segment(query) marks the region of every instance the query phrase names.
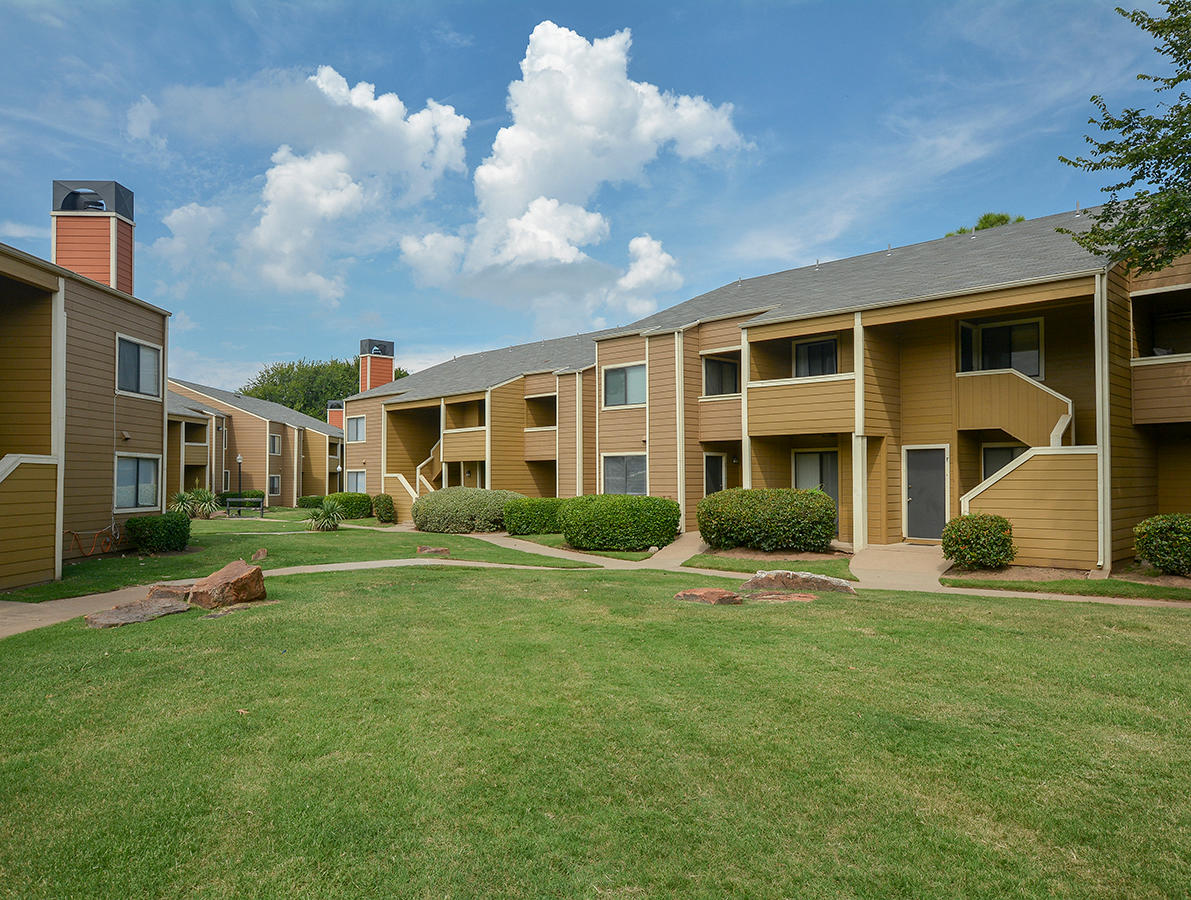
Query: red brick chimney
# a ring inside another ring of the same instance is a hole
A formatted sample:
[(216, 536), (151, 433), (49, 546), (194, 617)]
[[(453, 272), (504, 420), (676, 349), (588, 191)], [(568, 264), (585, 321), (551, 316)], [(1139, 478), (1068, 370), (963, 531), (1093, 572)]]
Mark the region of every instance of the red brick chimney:
[(54, 181), (51, 238), (51, 262), (129, 294), (133, 293), (134, 241), (133, 192), (114, 181)]
[(342, 429), (344, 426), (344, 406), (343, 401), (339, 400), (328, 401), (327, 416), (327, 422), (331, 425)]
[(360, 341), (359, 379), (359, 387), (360, 393), (391, 382), (394, 378), (395, 347), (393, 342), (368, 339)]

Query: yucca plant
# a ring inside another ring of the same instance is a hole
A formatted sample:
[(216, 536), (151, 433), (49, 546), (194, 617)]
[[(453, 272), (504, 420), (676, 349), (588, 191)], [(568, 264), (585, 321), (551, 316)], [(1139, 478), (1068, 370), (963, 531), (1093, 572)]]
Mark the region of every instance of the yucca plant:
[(331, 531), (338, 530), (340, 521), (344, 518), (344, 512), (342, 506), (335, 500), (328, 498), (323, 501), (321, 506), (310, 509), (305, 521), (307, 530), (322, 531)]
[(199, 488), (190, 492), (190, 496), (192, 507), (191, 516), (197, 518), (208, 519), (221, 508), (214, 493), (206, 489)]
[(168, 504), (169, 511), (182, 513), (193, 519), (194, 513), (194, 500), (192, 494), (185, 492), (178, 492), (171, 497)]

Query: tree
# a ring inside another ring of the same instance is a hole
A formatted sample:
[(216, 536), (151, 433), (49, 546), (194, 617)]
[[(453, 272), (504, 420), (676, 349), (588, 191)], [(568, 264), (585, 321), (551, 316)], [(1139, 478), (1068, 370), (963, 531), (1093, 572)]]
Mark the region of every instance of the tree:
[[(277, 362), (264, 367), (240, 392), (246, 395), (276, 402), (319, 419), (325, 418), (328, 401), (341, 399), (358, 392), (358, 373), (359, 357), (354, 360), (336, 359), (317, 361), (301, 359), (295, 362)], [(399, 378), (408, 374), (404, 369), (395, 368), (394, 377)]]
[(948, 232), (945, 236), (951, 236), (959, 234), (967, 234), (1015, 222), (1025, 221), (1025, 217), (1020, 215), (1012, 218), (1008, 213), (996, 212), (986, 212), (980, 216), (974, 227), (961, 226), (952, 232)]
[[(1092, 227), (1081, 233), (1059, 228), (1087, 250), (1120, 262), (1134, 272), (1156, 272), (1191, 250), (1191, 97), (1178, 87), (1191, 79), (1191, 0), (1159, 0), (1167, 15), (1154, 17), (1140, 10), (1127, 11), (1118, 7), (1117, 12), (1158, 39), (1154, 49), (1173, 63), (1173, 71), (1166, 75), (1137, 74), (1137, 80), (1153, 83), (1163, 114), (1152, 114), (1138, 108), (1127, 108), (1113, 115), (1100, 94), (1090, 99), (1101, 115), (1088, 120), (1103, 133), (1116, 136), (1101, 139), (1084, 136), (1092, 151), (1088, 157), (1058, 157), (1063, 163), (1089, 172), (1122, 171), (1124, 179), (1101, 189), (1110, 196), (1101, 209), (1090, 216)], [(1120, 193), (1134, 189), (1132, 196), (1121, 198)]]

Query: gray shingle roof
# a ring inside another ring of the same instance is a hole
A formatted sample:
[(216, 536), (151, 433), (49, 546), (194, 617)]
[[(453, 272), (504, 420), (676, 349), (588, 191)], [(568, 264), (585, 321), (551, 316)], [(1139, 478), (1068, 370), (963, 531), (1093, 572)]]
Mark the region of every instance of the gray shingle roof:
[(760, 312), (748, 325), (890, 304), (1103, 268), (1107, 261), (1082, 249), (1067, 235), (1056, 233), (1055, 228), (1061, 226), (1077, 230), (1090, 224), (1086, 210), (1083, 215), (1068, 212), (959, 235), (742, 280), (734, 282), (654, 314), (613, 332), (620, 335), (680, 327), (702, 320), (753, 311)]
[(172, 391), (167, 391), (167, 414), (172, 415), (205, 418), (216, 411), (207, 408), (195, 400)]
[(484, 390), (523, 374), (547, 371), (576, 371), (595, 364), (595, 339), (612, 331), (585, 333), (523, 344), (460, 356), (363, 393), (355, 395), (349, 399), (399, 395), (401, 401), (421, 400)]
[(280, 422), (295, 427), (304, 428), (335, 437), (342, 437), (342, 429), (277, 403), (171, 377), (172, 382), (200, 393), (233, 407), (268, 420)]

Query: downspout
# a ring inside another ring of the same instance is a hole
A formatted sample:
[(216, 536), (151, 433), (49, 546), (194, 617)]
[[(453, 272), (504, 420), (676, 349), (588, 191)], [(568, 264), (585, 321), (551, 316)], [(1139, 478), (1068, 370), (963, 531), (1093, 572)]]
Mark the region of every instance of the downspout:
[(741, 483), (743, 488), (748, 489), (752, 488), (751, 479), (752, 460), (751, 455), (751, 443), (749, 435), (748, 414), (749, 384), (751, 376), (751, 362), (750, 345), (746, 327), (742, 326), (741, 331), (742, 336), (741, 345), (741, 429)]
[(852, 539), (854, 553), (865, 549), (868, 544), (867, 461), (867, 438), (865, 434), (865, 379), (864, 356), (864, 329), (861, 312), (856, 312), (854, 316), (853, 359), (855, 392), (854, 431), (852, 438)]
[(1094, 344), (1096, 416), (1098, 516), (1098, 555), (1097, 568), (1106, 574), (1111, 572), (1111, 453), (1110, 438), (1111, 432), (1108, 370), (1107, 275), (1107, 270), (1095, 274), (1094, 319)]
[(687, 509), (685, 475), (686, 468), (685, 447), (685, 391), (684, 348), (685, 332), (680, 329), (674, 333), (674, 342), (676, 373), (676, 463), (677, 481), (676, 488), (680, 511), (680, 531), (687, 531), (686, 518)]

